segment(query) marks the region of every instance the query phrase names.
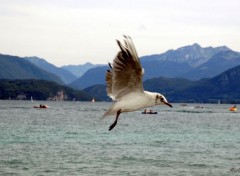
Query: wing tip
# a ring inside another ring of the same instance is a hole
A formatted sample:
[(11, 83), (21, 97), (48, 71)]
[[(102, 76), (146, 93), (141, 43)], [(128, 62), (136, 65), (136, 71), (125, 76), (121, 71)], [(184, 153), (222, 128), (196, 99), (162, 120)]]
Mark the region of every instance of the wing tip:
[(112, 65), (109, 61), (108, 64), (109, 66), (112, 70)]

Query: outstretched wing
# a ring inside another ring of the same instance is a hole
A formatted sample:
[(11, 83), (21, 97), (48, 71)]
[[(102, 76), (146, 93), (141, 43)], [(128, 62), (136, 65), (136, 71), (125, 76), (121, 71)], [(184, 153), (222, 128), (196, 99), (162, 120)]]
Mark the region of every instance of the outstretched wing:
[(116, 100), (125, 95), (131, 92), (142, 91), (143, 91), (142, 82), (143, 70), (139, 59), (135, 48), (131, 38), (128, 36), (124, 36), (124, 46), (121, 42), (117, 41), (118, 44), (120, 48), (120, 50), (113, 62), (113, 65), (110, 65), (111, 70), (108, 70), (106, 74), (107, 92), (109, 96), (115, 100)]

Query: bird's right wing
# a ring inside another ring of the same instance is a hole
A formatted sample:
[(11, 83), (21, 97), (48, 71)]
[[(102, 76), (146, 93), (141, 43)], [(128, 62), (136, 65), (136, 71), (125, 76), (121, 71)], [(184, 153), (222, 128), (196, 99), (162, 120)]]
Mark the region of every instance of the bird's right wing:
[(109, 96), (115, 100), (119, 99), (121, 97), (126, 94), (130, 92), (143, 91), (142, 82), (143, 70), (139, 59), (135, 48), (131, 38), (127, 36), (124, 36), (124, 41), (125, 47), (121, 42), (117, 41), (117, 42), (121, 50), (119, 52), (115, 58), (112, 66), (110, 65), (111, 69), (106, 74), (107, 92)]

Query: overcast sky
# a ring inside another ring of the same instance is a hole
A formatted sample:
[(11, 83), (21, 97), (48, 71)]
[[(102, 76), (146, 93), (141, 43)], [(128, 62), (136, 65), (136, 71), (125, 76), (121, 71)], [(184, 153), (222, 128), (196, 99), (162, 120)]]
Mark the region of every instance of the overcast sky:
[(98, 63), (106, 63), (114, 58), (118, 49), (115, 39), (122, 39), (123, 34), (130, 35), (133, 39), (139, 56), (162, 53), (170, 49), (175, 49), (182, 46), (198, 43), (203, 47), (212, 46), (220, 46), (225, 45), (234, 50), (240, 51), (240, 0), (0, 0), (0, 53), (5, 54), (23, 56), (38, 56), (57, 66), (73, 64), (75, 65), (87, 62)]

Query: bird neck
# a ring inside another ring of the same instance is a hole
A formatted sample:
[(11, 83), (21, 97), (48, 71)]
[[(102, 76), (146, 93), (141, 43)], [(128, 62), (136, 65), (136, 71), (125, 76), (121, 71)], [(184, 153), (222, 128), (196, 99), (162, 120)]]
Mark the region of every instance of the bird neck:
[(148, 100), (149, 106), (153, 106), (157, 104), (155, 102), (156, 98), (156, 93), (145, 91), (144, 92), (144, 93)]

